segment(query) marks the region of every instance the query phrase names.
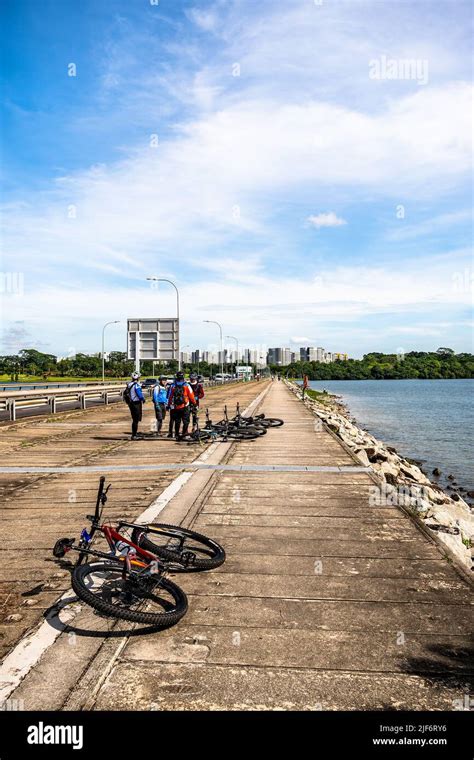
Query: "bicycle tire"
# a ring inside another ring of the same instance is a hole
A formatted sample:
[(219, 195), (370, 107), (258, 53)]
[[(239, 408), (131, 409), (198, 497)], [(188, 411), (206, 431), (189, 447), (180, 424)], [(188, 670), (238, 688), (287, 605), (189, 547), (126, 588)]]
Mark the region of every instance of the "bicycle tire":
[(256, 433), (259, 436), (266, 435), (267, 433), (267, 429), (265, 426), (257, 425), (248, 425), (243, 428), (245, 432), (245, 430)]
[(193, 432), (188, 438), (184, 438), (182, 442), (194, 444), (205, 443), (215, 440), (215, 437), (212, 432), (213, 431), (201, 429), (200, 428), (199, 433)]
[(260, 426), (246, 425), (248, 426), (233, 426), (228, 429), (239, 433), (241, 432), (245, 435), (251, 435), (257, 437), (259, 437), (267, 434), (267, 429)]
[(245, 422), (234, 420), (229, 423), (231, 429), (242, 430), (249, 430), (255, 432), (259, 435), (264, 435), (268, 432), (264, 425), (252, 422), (245, 421)]
[[(131, 538), (132, 542), (144, 549), (156, 555), (161, 559), (167, 562), (174, 562), (178, 565), (169, 568), (170, 572), (197, 572), (209, 570), (217, 568), (225, 562), (226, 556), (224, 548), (214, 540), (204, 535), (188, 529), (166, 524), (153, 524), (149, 526), (138, 526), (133, 530)], [(210, 550), (214, 555), (206, 559), (196, 558), (192, 565), (184, 565), (183, 562), (179, 562), (179, 556), (177, 552), (165, 546), (161, 546), (153, 542), (145, 531), (146, 527), (167, 530), (169, 530), (176, 534), (180, 534), (193, 541), (202, 544), (205, 548), (205, 552)]]
[(240, 429), (229, 429), (226, 434), (227, 437), (236, 440), (254, 440), (260, 437), (260, 433), (254, 432), (250, 430)]
[(161, 576), (159, 584), (161, 588), (168, 592), (176, 604), (173, 608), (162, 613), (154, 613), (117, 607), (103, 598), (90, 591), (85, 582), (86, 577), (93, 572), (100, 572), (113, 571), (122, 574), (122, 567), (116, 563), (100, 561), (80, 565), (75, 567), (71, 579), (72, 587), (77, 596), (88, 605), (105, 615), (119, 619), (149, 625), (155, 627), (161, 627), (174, 625), (184, 616), (188, 608), (186, 593), (170, 580)]

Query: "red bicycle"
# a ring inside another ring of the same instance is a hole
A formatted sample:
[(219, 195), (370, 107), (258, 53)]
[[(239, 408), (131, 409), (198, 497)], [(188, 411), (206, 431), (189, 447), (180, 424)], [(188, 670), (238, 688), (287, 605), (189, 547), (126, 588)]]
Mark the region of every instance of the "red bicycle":
[[(76, 543), (74, 538), (63, 538), (58, 540), (53, 549), (54, 557), (63, 558), (71, 549), (80, 553), (72, 572), (72, 587), (79, 598), (103, 614), (124, 620), (158, 626), (174, 625), (187, 612), (188, 602), (184, 591), (164, 575), (169, 572), (192, 572), (211, 569), (225, 561), (225, 553), (222, 547), (211, 539), (183, 528), (165, 525), (148, 525), (140, 526), (120, 520), (116, 528), (109, 524), (100, 524), (110, 485), (105, 488), (105, 477), (101, 476), (94, 515), (86, 515), (91, 522), (91, 530), (82, 529), (80, 540)], [(109, 548), (108, 552), (101, 551), (91, 545), (97, 531), (104, 536)], [(155, 543), (147, 539), (148, 535), (157, 536)], [(84, 563), (85, 557), (93, 557), (98, 559)]]

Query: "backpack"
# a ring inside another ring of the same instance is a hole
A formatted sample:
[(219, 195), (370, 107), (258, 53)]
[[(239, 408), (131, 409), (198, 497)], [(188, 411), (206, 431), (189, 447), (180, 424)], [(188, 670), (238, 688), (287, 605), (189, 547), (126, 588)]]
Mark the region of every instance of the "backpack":
[(127, 384), (122, 397), (124, 402), (128, 405), (129, 405), (129, 407), (132, 402), (131, 397), (131, 388), (133, 385), (133, 383), (129, 384)]
[(184, 384), (181, 385), (175, 385), (174, 388), (172, 402), (175, 407), (185, 405), (185, 395)]
[(196, 402), (197, 405), (199, 405), (199, 400), (203, 398), (204, 396), (204, 391), (203, 387), (201, 383), (197, 383), (194, 385), (191, 384), (191, 388), (193, 392)]

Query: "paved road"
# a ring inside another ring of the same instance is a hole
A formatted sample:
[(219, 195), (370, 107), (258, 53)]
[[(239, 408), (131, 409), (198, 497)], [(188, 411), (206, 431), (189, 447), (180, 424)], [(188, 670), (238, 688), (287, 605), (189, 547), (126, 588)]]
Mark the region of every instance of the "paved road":
[[(91, 511), (100, 474), (86, 471), (79, 473), (49, 474), (18, 474), (0, 473), (0, 495), (2, 506), (2, 525), (9, 538), (0, 544), (0, 607), (2, 611), (0, 629), (0, 656), (4, 656), (21, 635), (34, 624), (58, 596), (58, 592), (69, 585), (69, 574), (55, 567), (50, 550), (57, 538), (64, 535), (76, 535), (85, 524), (84, 516)], [(97, 466), (106, 474), (108, 466), (125, 466), (191, 462), (202, 451), (194, 446), (182, 445), (166, 439), (152, 439), (154, 412), (150, 401), (145, 404), (144, 418), (140, 428), (144, 435), (144, 440), (130, 441), (130, 414), (124, 402), (118, 405), (59, 413), (49, 422), (41, 418), (31, 421), (21, 421), (0, 427), (0, 459), (3, 467), (46, 466)], [(177, 477), (173, 470), (142, 472), (127, 471), (111, 474), (108, 480), (113, 484), (108, 507), (111, 518), (135, 519), (151, 501)], [(206, 390), (206, 403), (215, 419), (221, 418), (224, 403), (231, 403), (237, 394), (244, 405), (262, 391), (263, 383), (251, 383), (237, 387), (217, 387)], [(5, 619), (11, 614), (20, 615), (22, 619), (4, 623)]]
[[(254, 470), (197, 470), (160, 514), (160, 520), (191, 525), (223, 542), (229, 556), (224, 566), (211, 573), (178, 577), (189, 597), (190, 611), (178, 625), (165, 632), (144, 634), (124, 624), (114, 625), (75, 603), (59, 613), (59, 621), (74, 607), (77, 613), (12, 695), (30, 708), (57, 709), (340, 709), (450, 709), (472, 689), (472, 671), (470, 586), (405, 514), (395, 507), (372, 507), (369, 499), (374, 483), (330, 433), (315, 424), (315, 419), (281, 383), (273, 382), (260, 406), (269, 415), (284, 417), (285, 426), (255, 441), (219, 445), (208, 452), (207, 463), (254, 466)], [(23, 522), (26, 536), (33, 517), (44, 557), (58, 531), (43, 521), (49, 493), (58, 491), (54, 476), (49, 476), (39, 504), (29, 489), (29, 502), (8, 508), (15, 511), (16, 528)], [(117, 496), (113, 512), (130, 518), (153, 501), (165, 484), (155, 473), (148, 478), (141, 472), (142, 491), (132, 502), (131, 475), (115, 476)], [(19, 562), (17, 549), (28, 544), (19, 539), (2, 565), (30, 591), (38, 581), (39, 564)], [(95, 478), (61, 475), (62, 489), (74, 484), (81, 493), (80, 505), (56, 507), (58, 517), (70, 516), (79, 525), (85, 502), (91, 496)], [(329, 470), (296, 472), (268, 469), (268, 465), (304, 464)], [(106, 463), (130, 461), (130, 443), (108, 453)], [(42, 588), (42, 606), (68, 586), (62, 575), (55, 589)], [(150, 442), (142, 442), (140, 454), (148, 461), (157, 459)], [(53, 566), (43, 564), (43, 581), (51, 583)], [(246, 388), (246, 402), (265, 386)], [(54, 617), (50, 623), (61, 631), (61, 623)]]

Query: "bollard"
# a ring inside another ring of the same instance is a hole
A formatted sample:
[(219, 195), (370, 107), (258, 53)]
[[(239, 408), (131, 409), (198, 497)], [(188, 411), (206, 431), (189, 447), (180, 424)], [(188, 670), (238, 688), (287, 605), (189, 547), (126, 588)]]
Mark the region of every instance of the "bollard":
[(9, 401), (8, 405), (9, 411), (9, 415), (10, 421), (16, 421), (16, 403), (14, 399), (10, 401)]

